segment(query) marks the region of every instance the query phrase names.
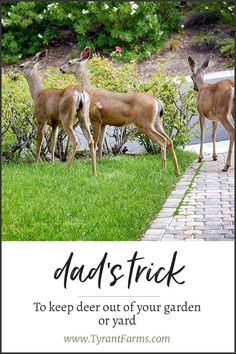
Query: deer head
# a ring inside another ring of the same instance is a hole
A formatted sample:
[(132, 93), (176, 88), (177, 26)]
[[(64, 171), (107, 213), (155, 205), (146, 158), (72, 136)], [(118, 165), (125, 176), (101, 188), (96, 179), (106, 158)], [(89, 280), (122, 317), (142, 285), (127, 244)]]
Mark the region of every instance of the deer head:
[(204, 83), (204, 73), (207, 67), (208, 67), (210, 56), (206, 59), (204, 61), (197, 69), (195, 63), (195, 62), (189, 55), (188, 61), (190, 68), (192, 72), (191, 78), (194, 84), (194, 90), (198, 91), (200, 86)]
[(29, 61), (26, 62), (21, 64), (19, 67), (22, 72), (24, 76), (29, 77), (31, 76), (34, 69), (34, 68), (38, 66), (41, 61), (42, 60), (47, 57), (48, 51), (46, 50), (43, 51), (38, 53), (34, 56), (34, 58)]
[(75, 74), (75, 73), (80, 74), (84, 71), (85, 67), (86, 64), (91, 55), (91, 51), (90, 47), (85, 47), (78, 57), (78, 58), (71, 60), (67, 63), (63, 65), (60, 69), (60, 70), (62, 73), (66, 73)]

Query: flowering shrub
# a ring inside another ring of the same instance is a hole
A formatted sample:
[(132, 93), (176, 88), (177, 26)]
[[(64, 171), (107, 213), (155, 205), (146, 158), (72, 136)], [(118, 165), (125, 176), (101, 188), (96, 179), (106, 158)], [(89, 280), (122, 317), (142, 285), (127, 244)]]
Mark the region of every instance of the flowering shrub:
[[(135, 68), (135, 64), (126, 64), (117, 69), (113, 68), (111, 62), (107, 59), (102, 59), (97, 55), (90, 60), (90, 80), (95, 86), (121, 92), (147, 92), (162, 100), (165, 108), (163, 117), (164, 127), (167, 133), (173, 139), (176, 146), (182, 146), (188, 142), (191, 129), (190, 120), (196, 109), (194, 94), (192, 89), (183, 89), (184, 78), (176, 79), (172, 77), (168, 77), (161, 71), (156, 72), (149, 81), (142, 83)], [(36, 137), (36, 132), (34, 116), (34, 106), (30, 94), (27, 82), (21, 74), (12, 72), (7, 74), (3, 74), (2, 82), (3, 86), (2, 95), (2, 147), (3, 155), (9, 160), (15, 160), (19, 157), (34, 156)], [(121, 151), (128, 138), (137, 140), (143, 144), (149, 152), (158, 152), (159, 146), (140, 133), (134, 127), (128, 128), (116, 128), (114, 132), (115, 146), (108, 146), (108, 149), (116, 153)], [(56, 87), (60, 88), (65, 87), (72, 83), (76, 83), (74, 76), (66, 74), (62, 76), (58, 69), (54, 68), (49, 68), (43, 74), (43, 83), (44, 87)], [(61, 160), (65, 160), (68, 152), (67, 137), (62, 130), (59, 135), (56, 152), (56, 156)], [(44, 143), (42, 152), (44, 157), (47, 158), (50, 135), (46, 133), (46, 143)], [(97, 108), (101, 109), (100, 101)]]
[[(116, 48), (117, 59), (121, 59), (125, 60), (145, 58), (162, 46), (169, 33), (179, 29), (181, 16), (180, 17), (179, 1), (151, 2), (116, 2), (73, 1), (55, 2), (49, 3), (41, 1), (27, 2), (20, 1), (15, 3), (2, 5), (2, 18), (3, 38), (2, 42), (3, 50), (3, 58), (5, 63), (17, 63), (21, 57), (34, 54), (39, 51), (53, 40), (61, 41), (62, 42), (66, 40), (63, 30), (67, 29), (74, 33), (76, 37), (78, 47), (81, 48), (87, 45), (106, 54), (110, 54)], [(121, 52), (119, 48), (123, 48)]]

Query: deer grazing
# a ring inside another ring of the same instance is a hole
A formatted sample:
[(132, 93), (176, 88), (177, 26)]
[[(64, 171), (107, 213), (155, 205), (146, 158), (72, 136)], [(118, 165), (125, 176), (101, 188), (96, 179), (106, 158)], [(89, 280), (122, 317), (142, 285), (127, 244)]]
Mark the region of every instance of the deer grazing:
[(77, 79), (81, 84), (83, 89), (90, 95), (90, 120), (92, 125), (94, 142), (98, 148), (99, 158), (102, 158), (102, 148), (106, 125), (119, 126), (125, 126), (133, 123), (139, 130), (160, 145), (162, 154), (162, 169), (164, 170), (166, 166), (166, 147), (170, 150), (177, 175), (179, 173), (179, 169), (177, 160), (172, 141), (164, 131), (162, 121), (163, 109), (163, 105), (161, 101), (157, 100), (147, 93), (120, 93), (114, 92), (104, 89), (96, 88), (90, 84), (86, 68), (87, 61), (90, 57), (90, 48), (86, 47), (77, 59), (71, 60), (59, 69), (64, 73), (71, 73), (75, 75)]
[(73, 127), (76, 122), (78, 121), (89, 145), (92, 162), (93, 174), (96, 175), (96, 155), (94, 147), (94, 142), (89, 127), (90, 126), (89, 115), (90, 99), (88, 94), (82, 91), (79, 87), (71, 85), (63, 89), (49, 88), (42, 88), (41, 79), (38, 70), (39, 62), (46, 57), (48, 51), (42, 51), (44, 52), (37, 53), (33, 59), (20, 65), (20, 68), (29, 85), (30, 92), (35, 104), (35, 111), (37, 123), (37, 138), (36, 161), (40, 160), (40, 155), (44, 132), (47, 124), (52, 127), (51, 144), (50, 148), (52, 156), (52, 162), (54, 162), (54, 157), (56, 144), (58, 133), (58, 127), (63, 128), (67, 134), (73, 148), (68, 160), (68, 167), (72, 164), (76, 150), (78, 146), (78, 140), (74, 132)]
[(209, 56), (197, 69), (193, 59), (189, 56), (188, 62), (192, 72), (192, 76), (191, 77), (194, 84), (194, 90), (198, 91), (197, 100), (197, 107), (199, 114), (201, 135), (200, 133), (200, 150), (198, 160), (200, 163), (203, 158), (203, 146), (204, 134), (205, 118), (211, 120), (213, 128), (212, 134), (213, 146), (213, 160), (217, 160), (217, 157), (215, 147), (215, 140), (216, 130), (218, 122), (222, 124), (229, 134), (230, 140), (228, 153), (225, 165), (222, 171), (227, 171), (231, 165), (231, 161), (235, 130), (230, 121), (230, 115), (233, 114), (234, 86), (234, 82), (231, 80), (222, 80), (216, 83), (209, 84), (204, 81), (204, 73), (209, 63)]

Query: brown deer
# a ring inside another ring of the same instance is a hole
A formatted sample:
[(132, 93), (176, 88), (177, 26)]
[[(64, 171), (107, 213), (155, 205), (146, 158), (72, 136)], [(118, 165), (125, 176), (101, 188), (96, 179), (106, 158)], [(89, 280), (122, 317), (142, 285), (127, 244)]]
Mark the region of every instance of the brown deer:
[(89, 115), (90, 99), (88, 94), (82, 91), (79, 87), (71, 85), (63, 89), (49, 88), (42, 88), (41, 79), (38, 70), (39, 62), (47, 56), (47, 51), (39, 53), (37, 53), (33, 59), (20, 65), (20, 68), (29, 85), (30, 91), (35, 104), (35, 109), (37, 124), (37, 138), (36, 161), (39, 161), (44, 131), (48, 123), (52, 128), (51, 144), (50, 148), (52, 156), (52, 162), (54, 162), (55, 147), (58, 134), (58, 127), (63, 128), (67, 134), (73, 148), (68, 160), (68, 167), (72, 164), (76, 150), (78, 146), (78, 140), (74, 132), (73, 127), (76, 122), (78, 121), (89, 145), (92, 160), (93, 174), (96, 175), (96, 155), (94, 147), (94, 142), (89, 128), (90, 124)]
[(216, 130), (218, 122), (221, 122), (224, 127), (228, 132), (230, 140), (228, 153), (225, 165), (222, 171), (227, 171), (231, 165), (231, 161), (235, 130), (230, 121), (230, 115), (233, 114), (234, 86), (234, 82), (231, 80), (222, 80), (216, 83), (209, 84), (204, 81), (204, 72), (208, 66), (210, 57), (208, 57), (197, 69), (193, 59), (189, 56), (188, 62), (192, 72), (192, 76), (191, 77), (194, 84), (194, 90), (198, 91), (197, 100), (197, 107), (199, 114), (201, 135), (200, 133), (200, 150), (198, 160), (200, 163), (203, 159), (203, 146), (204, 134), (205, 118), (211, 120), (213, 128), (212, 132), (213, 146), (213, 160), (217, 160), (217, 157), (215, 147), (215, 140)]
[(179, 169), (177, 160), (172, 141), (164, 131), (162, 121), (163, 109), (163, 105), (161, 101), (157, 100), (147, 93), (120, 93), (114, 92), (104, 89), (96, 88), (90, 84), (86, 68), (86, 64), (90, 56), (90, 48), (86, 47), (77, 59), (71, 60), (59, 69), (64, 73), (73, 73), (81, 84), (83, 88), (90, 95), (90, 119), (93, 129), (93, 135), (95, 146), (98, 144), (99, 158), (102, 158), (102, 149), (105, 130), (105, 125), (120, 126), (125, 126), (133, 123), (139, 130), (161, 146), (162, 158), (162, 169), (165, 169), (166, 163), (166, 146), (170, 150), (174, 164), (175, 170), (179, 175)]

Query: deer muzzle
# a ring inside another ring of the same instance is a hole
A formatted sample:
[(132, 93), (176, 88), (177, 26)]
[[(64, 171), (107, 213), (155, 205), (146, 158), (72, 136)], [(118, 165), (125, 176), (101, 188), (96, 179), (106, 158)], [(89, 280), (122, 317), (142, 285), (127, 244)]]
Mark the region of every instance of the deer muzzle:
[(67, 66), (66, 65), (62, 65), (64, 66), (60, 67), (60, 70), (63, 74), (67, 72), (66, 68), (67, 70)]

